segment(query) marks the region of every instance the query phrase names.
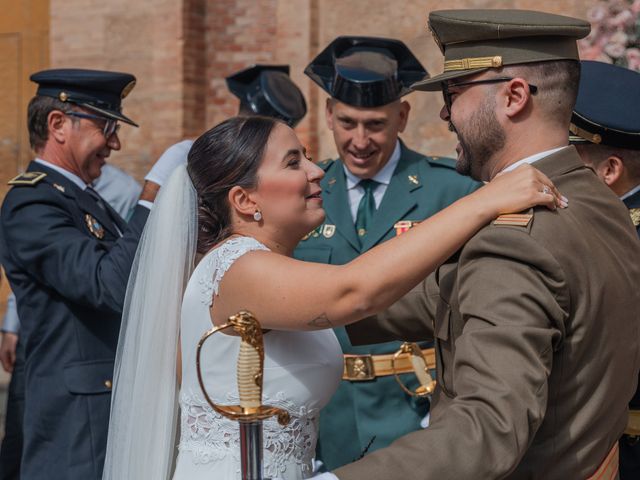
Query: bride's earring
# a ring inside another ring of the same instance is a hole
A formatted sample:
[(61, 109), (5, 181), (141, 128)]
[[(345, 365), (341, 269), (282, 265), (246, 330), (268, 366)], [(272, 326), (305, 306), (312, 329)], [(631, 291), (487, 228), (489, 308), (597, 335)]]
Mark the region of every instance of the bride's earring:
[(256, 222), (260, 222), (262, 219), (262, 215), (260, 211), (258, 210), (256, 210), (256, 211), (253, 216), (253, 217)]

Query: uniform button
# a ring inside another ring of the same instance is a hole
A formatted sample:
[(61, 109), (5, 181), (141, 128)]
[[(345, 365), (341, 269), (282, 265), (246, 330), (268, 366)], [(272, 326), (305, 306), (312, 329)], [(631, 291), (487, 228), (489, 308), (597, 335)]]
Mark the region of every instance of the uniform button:
[(105, 380), (104, 382), (104, 386), (109, 389), (113, 388), (112, 387), (112, 381), (110, 380)]

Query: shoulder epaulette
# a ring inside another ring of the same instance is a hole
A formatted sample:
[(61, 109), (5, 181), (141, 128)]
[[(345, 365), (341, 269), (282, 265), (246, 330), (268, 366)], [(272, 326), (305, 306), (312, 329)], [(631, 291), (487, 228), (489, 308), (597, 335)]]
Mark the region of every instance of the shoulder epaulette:
[(446, 157), (432, 156), (427, 156), (426, 158), (429, 163), (438, 165), (453, 169), (455, 169), (456, 163), (454, 159)]
[(512, 226), (527, 227), (533, 218), (533, 214), (503, 214), (496, 218), (493, 222), (494, 225), (505, 226)]
[(25, 172), (8, 181), (8, 185), (17, 186), (34, 186), (47, 176), (47, 173), (37, 172)]

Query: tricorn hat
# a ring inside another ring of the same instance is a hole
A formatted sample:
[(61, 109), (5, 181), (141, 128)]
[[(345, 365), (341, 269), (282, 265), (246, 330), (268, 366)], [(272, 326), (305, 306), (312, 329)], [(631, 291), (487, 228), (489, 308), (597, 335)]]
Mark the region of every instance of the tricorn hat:
[(240, 99), (240, 112), (268, 116), (281, 119), (293, 127), (305, 116), (307, 109), (304, 97), (300, 90), (290, 78), (288, 65), (254, 65), (226, 78), (227, 85), (230, 91)]
[(329, 44), (305, 69), (305, 73), (333, 98), (352, 106), (368, 108), (386, 105), (411, 92), (411, 84), (428, 77), (428, 73), (405, 44), (399, 40), (384, 38), (352, 36), (340, 36)]
[(570, 143), (590, 143), (635, 150), (640, 150), (640, 73), (621, 67), (597, 61), (581, 61), (581, 77), (577, 101), (574, 109), (570, 126)]
[(429, 27), (437, 44), (444, 55), (444, 66), (443, 73), (412, 85), (415, 90), (435, 91), (441, 89), (441, 84), (447, 81), (493, 69), (498, 69), (504, 66), (548, 61), (567, 60), (579, 60), (576, 40), (589, 34), (590, 26), (588, 22), (570, 17), (528, 10), (498, 9), (462, 9), (434, 11), (429, 14)]
[(122, 114), (121, 101), (128, 95), (135, 85), (136, 79), (133, 75), (126, 73), (81, 69), (51, 69), (35, 73), (29, 78), (39, 86), (35, 95), (52, 97), (64, 102), (69, 102), (90, 110), (106, 118), (122, 121), (133, 126), (138, 126), (135, 122)]

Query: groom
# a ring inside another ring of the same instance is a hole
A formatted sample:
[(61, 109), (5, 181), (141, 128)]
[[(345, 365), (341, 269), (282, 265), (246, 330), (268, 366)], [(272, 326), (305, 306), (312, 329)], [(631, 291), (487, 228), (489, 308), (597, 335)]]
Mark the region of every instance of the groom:
[(578, 89), (579, 67), (576, 40), (589, 34), (589, 24), (581, 20), (538, 12), (510, 10), (454, 10), (431, 12), (429, 25), (444, 56), (444, 73), (413, 86), (420, 90), (442, 90), (445, 104), (440, 115), (459, 136), (457, 170), (485, 181), (524, 162), (536, 165), (569, 200), (569, 208), (552, 212), (537, 207), (517, 215), (503, 215), (477, 233), (453, 258), (387, 312), (347, 328), (353, 341), (368, 343), (392, 337), (412, 339), (432, 332), (436, 341), (437, 383), (429, 428), (405, 436), (390, 446), (323, 477), (344, 480), (426, 479), (447, 478), (612, 479), (617, 477), (617, 442), (627, 423), (627, 405), (634, 392), (640, 361), (640, 329), (636, 313), (640, 298), (640, 263), (640, 247), (626, 208), (582, 162), (574, 147), (568, 147), (568, 126)]

